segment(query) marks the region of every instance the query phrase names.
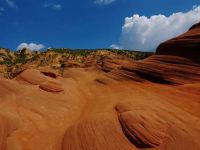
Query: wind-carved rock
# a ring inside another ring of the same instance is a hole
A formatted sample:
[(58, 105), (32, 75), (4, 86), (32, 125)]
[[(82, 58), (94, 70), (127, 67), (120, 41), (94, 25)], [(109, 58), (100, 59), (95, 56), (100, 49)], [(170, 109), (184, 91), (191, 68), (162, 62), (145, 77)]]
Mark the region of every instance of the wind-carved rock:
[(156, 51), (156, 54), (159, 55), (172, 55), (179, 56), (190, 59), (191, 60), (197, 63), (200, 63), (200, 23), (197, 23), (190, 28), (190, 30), (183, 34), (177, 37), (167, 41), (159, 45)]
[(135, 110), (131, 111), (130, 111), (122, 113), (119, 116), (119, 120), (122, 126), (122, 128), (124, 132), (127, 137), (136, 147), (141, 148), (151, 148), (159, 146), (163, 143), (164, 139), (167, 137), (167, 125), (165, 121), (164, 121), (154, 113), (150, 111), (140, 110), (133, 111)]

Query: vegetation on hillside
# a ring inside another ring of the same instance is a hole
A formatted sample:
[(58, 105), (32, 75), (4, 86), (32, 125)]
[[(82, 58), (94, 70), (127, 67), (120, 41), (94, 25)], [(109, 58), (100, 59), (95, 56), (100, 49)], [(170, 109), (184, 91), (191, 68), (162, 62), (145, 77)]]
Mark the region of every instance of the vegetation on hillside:
[(106, 51), (121, 55), (131, 58), (135, 60), (139, 60), (144, 59), (154, 54), (153, 52), (147, 52), (135, 51), (127, 50), (111, 49), (71, 49), (59, 48), (61, 49), (55, 48), (51, 48), (53, 49), (48, 49), (48, 51), (51, 51), (59, 53), (66, 53), (71, 54), (77, 56), (87, 56), (95, 52), (100, 51)]
[(78, 65), (86, 65), (86, 66), (91, 63), (100, 62), (106, 59), (118, 58), (122, 59), (139, 60), (144, 59), (152, 55), (154, 53), (150, 52), (146, 52), (132, 51), (127, 50), (105, 49), (76, 49), (56, 48), (50, 48), (52, 49), (48, 49), (45, 51), (37, 52), (24, 49), (20, 51), (10, 51), (6, 49), (0, 49), (0, 65), (3, 65), (5, 69), (4, 70), (4, 74), (7, 78), (11, 78), (20, 72), (23, 71), (24, 67), (23, 66), (27, 64), (30, 65), (37, 67), (44, 66), (48, 66), (53, 68), (54, 69), (62, 69), (63, 67), (73, 65), (73, 64)]

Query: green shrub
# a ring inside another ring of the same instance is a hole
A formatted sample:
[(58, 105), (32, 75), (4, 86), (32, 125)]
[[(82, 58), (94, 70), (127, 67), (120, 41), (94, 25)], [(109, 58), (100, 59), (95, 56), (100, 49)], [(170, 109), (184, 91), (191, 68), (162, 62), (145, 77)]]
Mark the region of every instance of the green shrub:
[(18, 56), (14, 63), (16, 64), (21, 63), (23, 64), (27, 62), (27, 57), (24, 55), (20, 55), (22, 56)]

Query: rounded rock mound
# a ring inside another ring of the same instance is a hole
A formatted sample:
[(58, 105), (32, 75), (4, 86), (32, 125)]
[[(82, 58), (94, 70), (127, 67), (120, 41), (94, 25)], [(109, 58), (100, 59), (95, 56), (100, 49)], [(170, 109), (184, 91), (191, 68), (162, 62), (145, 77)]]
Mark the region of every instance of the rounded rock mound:
[(160, 44), (157, 49), (156, 51), (156, 55), (170, 55), (183, 57), (191, 60), (197, 63), (200, 63), (200, 23), (196, 23), (198, 24), (193, 25), (187, 32), (175, 38), (169, 40)]
[(45, 91), (50, 92), (61, 92), (65, 90), (63, 89), (61, 84), (57, 82), (53, 81), (48, 81), (46, 82), (45, 82), (39, 85), (39, 88)]
[(122, 128), (127, 137), (136, 147), (141, 148), (153, 148), (161, 145), (166, 137), (167, 137), (167, 127), (166, 122), (159, 117), (155, 114), (149, 111), (140, 110), (134, 111), (135, 110), (126, 112), (120, 114), (119, 119), (120, 122), (122, 126)]

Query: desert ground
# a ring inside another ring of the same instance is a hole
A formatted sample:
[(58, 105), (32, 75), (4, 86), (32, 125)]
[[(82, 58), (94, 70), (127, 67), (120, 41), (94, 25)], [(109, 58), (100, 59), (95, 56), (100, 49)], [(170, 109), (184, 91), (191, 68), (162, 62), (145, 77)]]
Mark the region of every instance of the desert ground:
[(163, 43), (157, 49), (155, 54), (143, 60), (135, 60), (120, 56), (120, 54), (108, 54), (112, 56), (96, 61), (94, 58), (86, 59), (83, 65), (74, 60), (66, 62), (61, 71), (47, 65), (39, 66), (38, 60), (21, 64), (21, 70), (10, 78), (6, 78), (3, 74), (5, 70), (5, 65), (0, 66), (1, 75), (0, 80), (0, 150), (138, 150), (142, 149), (159, 150), (200, 150), (200, 58), (200, 23), (192, 27), (189, 31), (180, 36)]

